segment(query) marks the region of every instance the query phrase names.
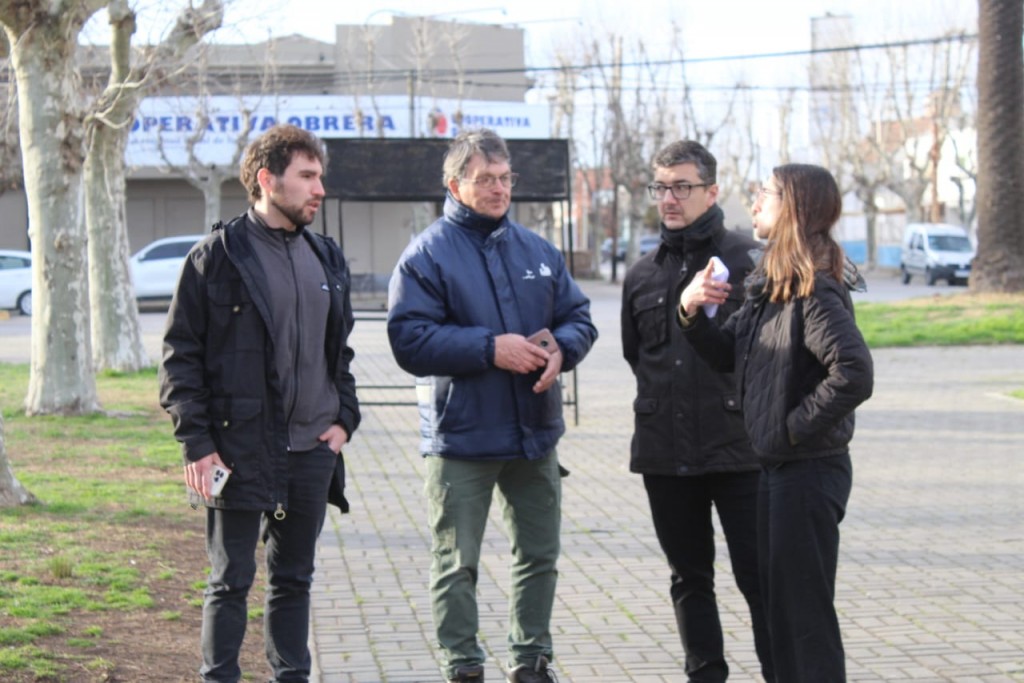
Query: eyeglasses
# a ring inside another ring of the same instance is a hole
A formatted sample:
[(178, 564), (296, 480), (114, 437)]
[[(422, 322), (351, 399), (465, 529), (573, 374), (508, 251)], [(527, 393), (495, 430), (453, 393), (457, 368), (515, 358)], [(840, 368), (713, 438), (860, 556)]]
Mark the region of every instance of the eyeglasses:
[(762, 199), (766, 196), (773, 196), (782, 197), (782, 190), (771, 190), (763, 186), (762, 186), (753, 193), (753, 201), (756, 202)]
[(501, 176), (485, 175), (472, 179), (462, 177), (461, 181), (474, 184), (479, 187), (486, 189), (494, 187), (495, 183), (500, 183), (502, 187), (507, 189), (515, 186), (519, 177), (519, 173), (509, 173)]
[(703, 183), (695, 184), (681, 182), (668, 185), (660, 183), (653, 183), (648, 185), (647, 188), (650, 198), (656, 200), (662, 200), (667, 192), (671, 192), (671, 194), (677, 201), (683, 201), (689, 198), (692, 192), (693, 188), (702, 187), (708, 187), (714, 183)]

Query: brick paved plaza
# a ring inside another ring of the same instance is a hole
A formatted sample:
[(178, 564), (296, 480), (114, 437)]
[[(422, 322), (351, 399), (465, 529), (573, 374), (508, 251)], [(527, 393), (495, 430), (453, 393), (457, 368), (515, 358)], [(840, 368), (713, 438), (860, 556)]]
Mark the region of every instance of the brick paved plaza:
[[(876, 394), (858, 413), (857, 434), (853, 443), (854, 486), (843, 534), (836, 603), (844, 632), (850, 682), (1024, 681), (1024, 402), (1005, 397), (1009, 390), (1024, 388), (1024, 347), (1017, 347), (888, 349), (875, 351)], [(562, 683), (683, 682), (682, 653), (668, 596), (669, 572), (655, 538), (640, 477), (627, 471), (634, 382), (619, 348), (619, 287), (602, 281), (584, 282), (601, 336), (578, 373), (579, 425), (571, 425), (559, 448), (560, 461), (573, 473), (564, 481), (563, 550), (553, 625), (558, 676)], [(320, 542), (312, 635), (321, 683), (432, 683), (441, 681), (427, 595), (429, 552), (415, 407), (366, 406), (363, 424), (346, 453), (352, 514), (341, 516), (333, 507)], [(497, 510), (493, 508), (478, 586), (489, 683), (503, 680), (508, 549)], [(381, 320), (360, 320), (353, 338), (359, 384), (409, 387), (401, 389), (360, 389), (365, 401), (412, 401), (411, 379), (393, 365)], [(745, 606), (732, 580), (725, 543), (719, 534), (717, 572), (732, 681), (760, 681)]]

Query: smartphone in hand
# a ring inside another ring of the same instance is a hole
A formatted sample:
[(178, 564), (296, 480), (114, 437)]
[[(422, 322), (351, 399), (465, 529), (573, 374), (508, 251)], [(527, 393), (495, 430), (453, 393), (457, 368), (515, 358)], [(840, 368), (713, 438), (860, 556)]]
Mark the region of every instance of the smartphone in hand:
[(210, 489), (211, 497), (220, 497), (231, 473), (230, 471), (225, 468), (218, 465), (213, 465), (211, 471), (211, 484)]
[(556, 353), (560, 351), (556, 340), (548, 328), (543, 328), (527, 337), (527, 341), (551, 353)]

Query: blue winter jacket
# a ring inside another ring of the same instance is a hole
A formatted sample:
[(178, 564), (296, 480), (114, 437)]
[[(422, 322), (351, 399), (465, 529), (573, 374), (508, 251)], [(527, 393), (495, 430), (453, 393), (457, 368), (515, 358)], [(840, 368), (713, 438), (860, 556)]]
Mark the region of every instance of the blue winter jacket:
[(531, 389), (541, 373), (516, 374), (494, 367), (495, 336), (506, 333), (528, 335), (547, 326), (555, 336), (563, 356), (562, 371), (572, 370), (586, 354), (598, 335), (589, 315), (589, 303), (568, 272), (561, 253), (549, 242), (505, 217), (499, 221), (477, 214), (448, 194), (442, 216), (410, 244), (400, 258), (390, 283), (388, 329), (392, 351), (400, 367), (417, 377), (417, 394), (421, 419), (421, 453), (466, 459), (538, 459), (550, 454), (564, 430), (560, 384), (537, 396)]

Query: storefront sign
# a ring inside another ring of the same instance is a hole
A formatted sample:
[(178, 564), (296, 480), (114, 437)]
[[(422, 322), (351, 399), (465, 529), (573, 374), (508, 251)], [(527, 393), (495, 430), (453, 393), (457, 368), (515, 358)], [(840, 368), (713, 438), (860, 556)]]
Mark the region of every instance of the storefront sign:
[(290, 123), (315, 133), (325, 139), (356, 137), (452, 137), (463, 127), (489, 127), (506, 138), (549, 138), (549, 114), (546, 106), (503, 102), (441, 100), (415, 101), (410, 111), (408, 98), (390, 96), (371, 99), (343, 96), (292, 96), (272, 98), (215, 97), (204, 100), (196, 98), (149, 98), (143, 101), (129, 136), (127, 159), (130, 166), (143, 167), (185, 166), (191, 159), (201, 164), (230, 164), (240, 141), (244, 144), (277, 123)]

